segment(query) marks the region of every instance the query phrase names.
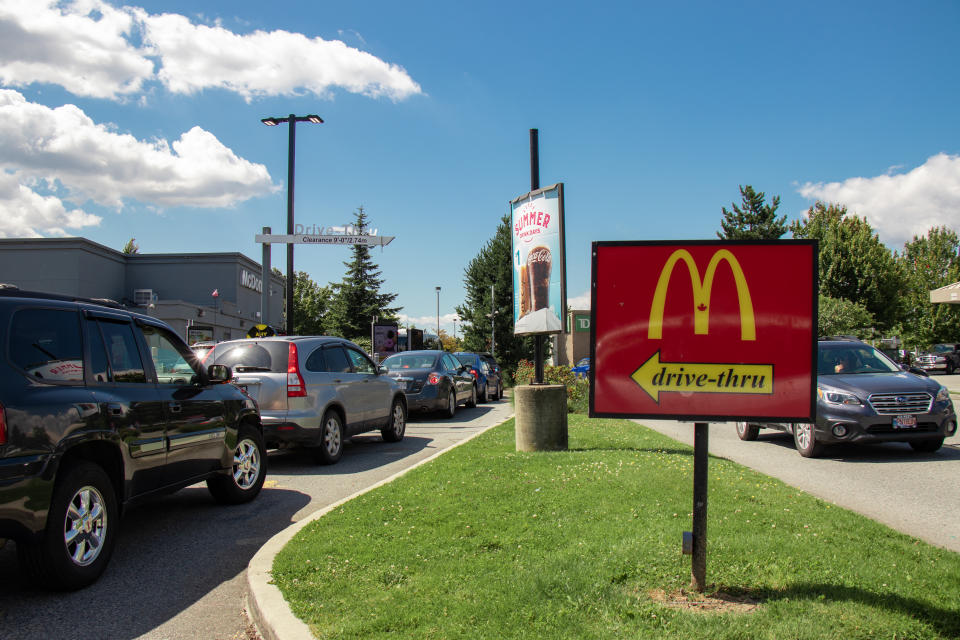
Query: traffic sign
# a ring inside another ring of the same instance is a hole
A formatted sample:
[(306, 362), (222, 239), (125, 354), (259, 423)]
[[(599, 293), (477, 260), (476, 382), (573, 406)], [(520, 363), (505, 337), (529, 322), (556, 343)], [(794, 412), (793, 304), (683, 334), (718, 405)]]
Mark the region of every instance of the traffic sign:
[(591, 326), (590, 415), (600, 417), (660, 417), (687, 420), (738, 420), (811, 421), (815, 413), (817, 300), (817, 246), (814, 240), (776, 241), (597, 242), (593, 243)]

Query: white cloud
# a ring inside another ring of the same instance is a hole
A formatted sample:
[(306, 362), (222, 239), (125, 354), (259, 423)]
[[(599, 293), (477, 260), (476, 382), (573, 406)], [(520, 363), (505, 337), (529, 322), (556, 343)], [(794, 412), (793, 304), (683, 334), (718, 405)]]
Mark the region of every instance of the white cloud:
[(120, 134), (92, 121), (78, 106), (66, 105), (53, 109), (29, 102), (15, 90), (0, 90), (0, 168), (16, 171), (21, 180), (57, 181), (66, 189), (71, 200), (81, 202), (88, 199), (105, 206), (120, 208), (125, 198), (160, 207), (184, 206), (205, 207), (225, 207), (275, 190), (265, 167), (238, 157), (212, 134), (195, 126), (171, 144), (165, 140), (142, 141), (129, 134)]
[(591, 309), (591, 295), (589, 290), (581, 294), (573, 297), (568, 297), (567, 301), (567, 305), (570, 309), (577, 310), (587, 310)]
[(421, 91), (419, 85), (399, 66), (387, 63), (370, 54), (348, 46), (340, 41), (329, 41), (280, 30), (268, 32), (256, 31), (242, 36), (219, 26), (194, 25), (185, 16), (174, 14), (150, 15), (138, 8), (135, 13), (144, 26), (144, 41), (161, 60), (160, 79), (171, 92), (190, 94), (209, 88), (220, 88), (235, 92), (247, 99), (267, 95), (293, 95), (305, 90), (324, 98), (335, 87), (371, 97), (385, 97), (399, 101)]
[(75, 95), (102, 98), (116, 98), (141, 91), (145, 81), (153, 76), (155, 65), (128, 41), (135, 27), (132, 17), (127, 11), (116, 9), (98, 0), (84, 0), (61, 4), (56, 0), (0, 0), (0, 83), (12, 87), (23, 87), (35, 82), (60, 85)]
[(924, 236), (930, 228), (945, 225), (955, 230), (960, 229), (960, 156), (941, 153), (929, 158), (924, 164), (905, 173), (883, 175), (869, 178), (859, 177), (831, 183), (805, 183), (797, 191), (806, 198), (845, 205), (849, 213), (865, 217), (885, 244), (894, 249), (899, 249), (915, 235)]
[(10, 87), (23, 87), (33, 83), (56, 84), (79, 96), (119, 99), (143, 92), (146, 82), (159, 80), (171, 93), (190, 94), (214, 88), (235, 92), (249, 100), (259, 96), (290, 95), (307, 92), (326, 98), (335, 87), (374, 98), (385, 97), (395, 101), (423, 92), (404, 69), (346, 44), (279, 30), (236, 34), (215, 21), (211, 26), (193, 23), (185, 16), (171, 13), (151, 14), (138, 7), (115, 8), (102, 0), (0, 0), (0, 84)]
[(43, 235), (68, 236), (67, 228), (74, 229), (99, 225), (101, 218), (87, 213), (79, 209), (67, 210), (62, 201), (54, 196), (42, 196), (19, 182), (15, 175), (0, 170), (0, 237), (35, 237)]

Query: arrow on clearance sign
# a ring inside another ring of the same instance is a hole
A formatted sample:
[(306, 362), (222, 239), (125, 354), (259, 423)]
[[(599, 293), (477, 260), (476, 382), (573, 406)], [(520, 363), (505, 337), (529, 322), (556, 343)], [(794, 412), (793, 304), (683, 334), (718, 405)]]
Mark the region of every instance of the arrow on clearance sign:
[(661, 362), (658, 350), (630, 376), (658, 405), (660, 392), (748, 394), (773, 395), (773, 364), (732, 364)]

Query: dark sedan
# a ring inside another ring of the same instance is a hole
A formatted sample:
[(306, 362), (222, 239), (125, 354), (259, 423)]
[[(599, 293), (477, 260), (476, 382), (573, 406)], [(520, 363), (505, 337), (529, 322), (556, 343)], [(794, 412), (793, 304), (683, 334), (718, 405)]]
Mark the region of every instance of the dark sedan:
[(409, 411), (439, 411), (449, 418), (455, 415), (457, 405), (463, 403), (468, 407), (475, 407), (477, 403), (477, 390), (476, 381), (467, 368), (451, 354), (437, 350), (418, 350), (395, 354), (382, 361), (381, 366), (387, 369), (388, 375), (397, 380), (404, 389)]

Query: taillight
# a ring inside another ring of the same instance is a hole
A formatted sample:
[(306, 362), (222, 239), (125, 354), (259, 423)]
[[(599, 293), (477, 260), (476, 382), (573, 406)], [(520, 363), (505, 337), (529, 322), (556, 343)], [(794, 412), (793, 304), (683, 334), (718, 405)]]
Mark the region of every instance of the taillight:
[(439, 384), (441, 380), (441, 376), (436, 373), (430, 373), (426, 383), (430, 385), (435, 385)]
[(5, 416), (5, 409), (1, 403), (0, 405), (0, 445), (5, 445), (7, 442), (7, 426)]
[(475, 377), (473, 378), (479, 379), (479, 375), (477, 370), (475, 368), (471, 368), (470, 371), (470, 373)]
[(298, 354), (296, 345), (290, 342), (288, 352), (287, 392), (287, 397), (306, 397), (306, 392), (305, 383), (300, 373), (298, 359)]

